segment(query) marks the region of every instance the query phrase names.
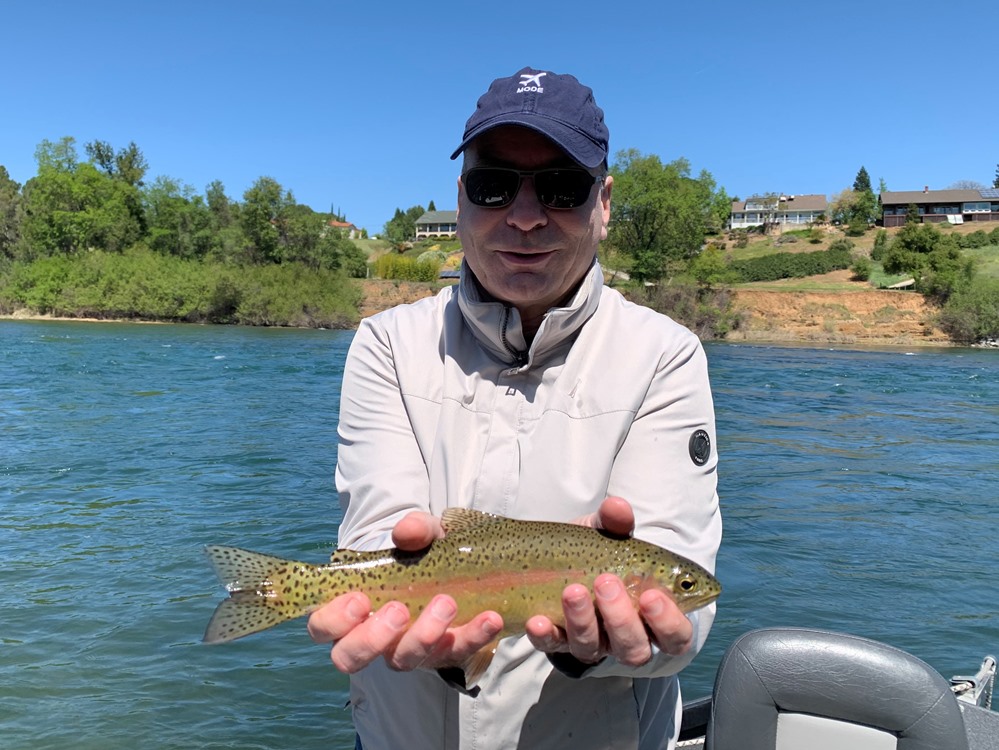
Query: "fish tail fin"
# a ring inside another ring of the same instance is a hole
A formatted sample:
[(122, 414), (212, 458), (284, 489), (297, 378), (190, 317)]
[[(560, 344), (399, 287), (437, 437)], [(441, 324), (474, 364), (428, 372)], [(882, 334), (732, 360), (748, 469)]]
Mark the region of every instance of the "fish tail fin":
[(226, 586), (230, 597), (218, 605), (207, 627), (203, 641), (210, 644), (230, 641), (264, 630), (280, 623), (306, 614), (316, 607), (311, 603), (285, 600), (281, 595), (280, 583), (304, 568), (314, 567), (280, 558), (231, 547), (219, 546), (207, 546), (205, 551), (221, 582)]

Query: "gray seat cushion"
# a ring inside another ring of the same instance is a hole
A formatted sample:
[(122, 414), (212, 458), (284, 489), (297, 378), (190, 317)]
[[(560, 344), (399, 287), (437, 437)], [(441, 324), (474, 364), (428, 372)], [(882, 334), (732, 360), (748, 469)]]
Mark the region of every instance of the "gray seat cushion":
[[(735, 641), (724, 654), (716, 678), (705, 746), (713, 750), (775, 750), (780, 747), (778, 726), (781, 715), (798, 736), (819, 717), (843, 723), (834, 732), (839, 737), (853, 725), (857, 727), (856, 742), (850, 741), (851, 750), (861, 750), (867, 733), (870, 747), (881, 747), (886, 739), (901, 750), (966, 750), (968, 745), (960, 709), (947, 681), (927, 664), (909, 654), (879, 642), (840, 633), (803, 628), (772, 628), (749, 632)], [(807, 747), (821, 748), (819, 741)], [(803, 714), (803, 721), (791, 718)]]

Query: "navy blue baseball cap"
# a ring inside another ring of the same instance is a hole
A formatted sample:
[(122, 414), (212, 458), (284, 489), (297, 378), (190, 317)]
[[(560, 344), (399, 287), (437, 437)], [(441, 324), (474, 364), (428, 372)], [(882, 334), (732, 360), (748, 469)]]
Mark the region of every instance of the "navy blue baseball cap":
[(553, 141), (584, 167), (595, 168), (607, 159), (609, 135), (602, 110), (596, 103), (591, 89), (583, 85), (572, 75), (548, 72), (525, 67), (513, 76), (494, 80), (486, 93), (479, 98), (476, 109), (466, 123), (462, 141), (450, 158), (455, 159), (464, 151), (472, 140), (492, 128), (503, 125), (519, 125), (535, 130)]

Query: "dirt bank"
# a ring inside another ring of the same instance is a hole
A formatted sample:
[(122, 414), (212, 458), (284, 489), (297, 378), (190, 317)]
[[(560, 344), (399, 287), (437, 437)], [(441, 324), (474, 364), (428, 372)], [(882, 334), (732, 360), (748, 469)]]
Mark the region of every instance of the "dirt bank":
[[(919, 345), (946, 346), (950, 343), (946, 336), (932, 325), (933, 308), (919, 295), (912, 292), (874, 290), (863, 284), (845, 284), (850, 272), (838, 272), (843, 275), (844, 291), (783, 291), (779, 289), (738, 289), (735, 305), (745, 314), (743, 325), (727, 337), (733, 341), (915, 346)], [(365, 317), (397, 304), (415, 301), (436, 293), (436, 288), (426, 283), (367, 280), (363, 282), (364, 296), (361, 311)]]
[(949, 339), (931, 323), (935, 309), (926, 303), (922, 296), (911, 292), (869, 290), (836, 292), (787, 292), (768, 290), (739, 290), (736, 294), (736, 306), (745, 312), (746, 318), (741, 328), (728, 336), (729, 340), (877, 345), (921, 345), (944, 346), (951, 344)]

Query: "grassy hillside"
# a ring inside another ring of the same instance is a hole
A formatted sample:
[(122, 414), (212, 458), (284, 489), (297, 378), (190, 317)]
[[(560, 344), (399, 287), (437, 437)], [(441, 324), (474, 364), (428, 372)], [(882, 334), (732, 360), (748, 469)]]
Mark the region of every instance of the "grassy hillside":
[[(878, 229), (872, 229), (858, 237), (847, 237), (842, 228), (829, 226), (823, 229), (822, 240), (817, 243), (810, 242), (808, 230), (787, 232), (782, 235), (750, 235), (748, 244), (744, 247), (735, 247), (735, 242), (726, 237), (722, 240), (727, 258), (731, 260), (746, 260), (780, 252), (811, 252), (828, 249), (831, 243), (838, 239), (849, 239), (854, 245), (854, 253), (870, 256)], [(841, 273), (829, 274), (801, 279), (785, 279), (778, 281), (736, 285), (736, 288), (821, 292), (852, 291), (865, 288), (882, 288), (902, 280), (903, 276), (887, 276), (882, 270), (880, 264), (874, 262), (870, 282), (852, 282)], [(986, 247), (963, 250), (966, 254), (979, 260), (978, 271), (983, 275), (999, 278), (999, 246), (991, 245)], [(992, 230), (996, 223), (969, 223), (961, 225), (936, 224), (942, 233), (968, 234), (979, 229)], [(888, 228), (889, 239), (896, 235), (900, 228)]]

